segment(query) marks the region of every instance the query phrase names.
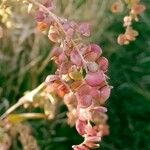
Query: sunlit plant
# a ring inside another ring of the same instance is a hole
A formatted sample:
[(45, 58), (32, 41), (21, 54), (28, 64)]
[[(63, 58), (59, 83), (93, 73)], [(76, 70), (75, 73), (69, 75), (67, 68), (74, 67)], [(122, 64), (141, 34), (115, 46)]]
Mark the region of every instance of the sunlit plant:
[[(68, 124), (76, 127), (77, 132), (82, 136), (84, 140), (81, 144), (71, 146), (75, 150), (88, 150), (99, 147), (102, 137), (109, 134), (109, 128), (107, 124), (107, 114), (106, 116), (107, 109), (104, 105), (110, 95), (112, 87), (106, 81), (110, 78), (105, 74), (107, 74), (109, 63), (107, 59), (102, 54), (102, 49), (98, 44), (92, 43), (87, 43), (84, 39), (91, 36), (90, 24), (87, 22), (77, 22), (60, 17), (55, 14), (55, 10), (56, 8), (54, 2), (51, 0), (38, 1), (34, 0), (27, 0), (23, 3), (28, 5), (29, 14), (33, 7), (35, 7), (35, 19), (37, 23), (37, 30), (46, 34), (49, 40), (55, 44), (51, 51), (51, 59), (57, 64), (57, 69), (53, 75), (48, 75), (44, 82), (32, 91), (26, 92), (24, 96), (19, 99), (17, 103), (8, 109), (1, 117), (0, 129), (4, 129), (4, 132), (10, 130), (14, 129), (14, 123), (18, 130), (14, 131), (20, 134), (20, 140), (24, 146), (28, 145), (27, 149), (31, 149), (28, 138), (30, 138), (37, 150), (38, 147), (28, 128), (20, 123), (28, 119), (36, 119), (40, 118), (49, 120), (55, 118), (56, 112), (62, 102), (67, 106), (68, 110), (67, 114), (68, 120)], [(138, 21), (138, 15), (142, 13), (145, 9), (145, 6), (140, 4), (138, 0), (131, 0), (129, 1), (124, 1), (128, 6), (130, 12), (129, 16), (124, 16), (124, 26), (127, 28), (124, 34), (119, 35), (118, 39), (118, 43), (122, 45), (127, 44), (135, 39), (138, 34), (131, 26), (133, 21)], [(44, 112), (42, 113), (27, 113), (13, 114), (12, 112), (22, 105), (26, 108), (30, 106), (43, 108)], [(118, 0), (112, 6), (112, 13), (121, 12), (124, 6), (123, 2)], [(6, 132), (4, 134), (3, 147), (4, 150), (9, 148), (11, 144), (11, 140)], [(4, 1), (1, 6), (5, 6), (6, 1)], [(21, 132), (22, 127), (27, 132)], [(0, 28), (1, 36), (2, 38), (2, 28)], [(26, 136), (25, 141), (22, 137)]]

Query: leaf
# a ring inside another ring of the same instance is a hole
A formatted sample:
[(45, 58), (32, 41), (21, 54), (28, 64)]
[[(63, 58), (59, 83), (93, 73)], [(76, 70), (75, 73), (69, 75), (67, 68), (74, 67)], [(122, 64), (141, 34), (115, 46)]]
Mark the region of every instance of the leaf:
[(7, 117), (8, 120), (12, 123), (19, 123), (27, 120), (28, 119), (36, 119), (45, 118), (45, 115), (40, 113), (24, 113), (20, 114), (12, 114)]

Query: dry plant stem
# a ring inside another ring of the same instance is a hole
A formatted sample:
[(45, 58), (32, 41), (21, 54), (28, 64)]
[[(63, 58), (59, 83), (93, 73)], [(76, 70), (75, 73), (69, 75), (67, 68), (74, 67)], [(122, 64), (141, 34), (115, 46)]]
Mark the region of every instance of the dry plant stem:
[(44, 89), (45, 89), (46, 86), (45, 83), (40, 84), (37, 88), (36, 88), (19, 99), (17, 103), (10, 107), (0, 118), (0, 120), (3, 120), (5, 118), (11, 113), (15, 110), (22, 105), (27, 102), (32, 102), (35, 95), (40, 92)]
[(7, 1), (8, 0), (3, 0), (0, 5), (0, 8), (3, 8)]
[[(19, 116), (27, 119), (41, 119), (46, 118), (46, 115), (41, 113), (20, 113), (22, 114), (17, 114), (18, 118)], [(14, 115), (16, 114), (11, 114)]]

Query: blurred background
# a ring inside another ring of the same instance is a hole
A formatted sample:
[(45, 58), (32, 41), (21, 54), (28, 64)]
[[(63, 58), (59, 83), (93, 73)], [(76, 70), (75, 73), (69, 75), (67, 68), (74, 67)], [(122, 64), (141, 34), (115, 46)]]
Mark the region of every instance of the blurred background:
[[(100, 150), (150, 150), (150, 39), (150, 1), (146, 0), (142, 0), (142, 3), (146, 5), (147, 9), (140, 17), (140, 22), (133, 24), (134, 27), (139, 33), (137, 40), (126, 46), (121, 46), (117, 44), (117, 36), (124, 31), (122, 23), (123, 17), (129, 12), (126, 10), (120, 14), (113, 14), (110, 10), (113, 0), (57, 0), (56, 3), (57, 8), (56, 13), (65, 18), (78, 21), (89, 21), (92, 27), (92, 35), (88, 41), (97, 43), (102, 47), (104, 56), (108, 58), (110, 64), (108, 76), (110, 77), (109, 83), (114, 87), (110, 98), (107, 103), (109, 120), (108, 121), (110, 128), (110, 135), (104, 138), (101, 144)], [(13, 104), (23, 95), (25, 91), (31, 90), (41, 83), (49, 74), (54, 73), (55, 69), (54, 63), (49, 60), (49, 56), (52, 45), (44, 34), (37, 32), (35, 20), (33, 15), (27, 13), (27, 7), (20, 2), (16, 2), (15, 0), (11, 0), (9, 6), (6, 10), (0, 9), (0, 26), (4, 29), (3, 38), (0, 38), (0, 115)], [(72, 145), (80, 143), (82, 140), (75, 130), (67, 125), (65, 112), (68, 110), (63, 105), (60, 112), (53, 121), (36, 120), (27, 122), (32, 126), (33, 134), (41, 150), (50, 150), (54, 149), (61, 150), (70, 150)], [(14, 141), (11, 150), (20, 150), (22, 149), (18, 141)]]

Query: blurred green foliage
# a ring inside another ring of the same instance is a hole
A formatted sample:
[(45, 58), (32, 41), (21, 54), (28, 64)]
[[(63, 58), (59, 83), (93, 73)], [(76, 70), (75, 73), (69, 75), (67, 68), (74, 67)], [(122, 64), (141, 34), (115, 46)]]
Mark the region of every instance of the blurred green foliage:
[[(101, 144), (101, 150), (149, 150), (150, 148), (150, 104), (150, 43), (149, 39), (150, 33), (150, 8), (149, 1), (143, 0), (147, 8), (145, 12), (140, 18), (140, 22), (133, 25), (139, 31), (139, 35), (136, 41), (127, 46), (119, 46), (116, 41), (116, 39), (119, 33), (124, 30), (122, 26), (122, 19), (124, 15), (112, 15), (107, 5), (105, 5), (107, 12), (103, 17), (101, 21), (103, 21), (105, 27), (101, 28), (97, 21), (96, 36), (92, 36), (91, 42), (95, 41), (100, 44), (104, 52), (104, 56), (108, 57), (110, 64), (109, 70), (110, 84), (114, 87), (110, 98), (107, 103), (110, 129), (110, 135), (104, 138)], [(14, 51), (13, 42), (15, 41), (11, 39), (5, 39), (0, 41), (0, 54), (2, 58), (0, 61), (0, 101), (3, 105), (7, 101), (12, 104), (27, 90), (32, 89), (44, 80), (47, 75), (54, 72), (55, 68), (53, 62), (47, 63), (49, 52), (51, 46), (46, 38), (40, 34), (37, 35), (30, 33), (21, 44), (21, 50)], [(41, 150), (49, 150), (53, 149), (62, 150), (70, 150), (72, 145), (79, 143), (83, 140), (76, 132), (74, 128), (71, 128), (66, 124), (65, 113), (59, 113), (55, 120), (49, 121), (30, 121), (33, 129), (33, 133), (37, 140)], [(86, 0), (78, 0), (76, 4), (77, 9), (79, 9), (86, 5)], [(19, 150), (20, 147), (17, 141), (13, 143), (12, 150)], [(63, 105), (61, 112), (67, 111)], [(99, 4), (97, 7), (102, 8)], [(93, 16), (94, 20), (98, 19)], [(32, 46), (35, 44), (34, 49)], [(104, 0), (100, 1), (104, 3)], [(3, 108), (1, 112), (4, 112)], [(34, 22), (32, 26), (34, 26)]]

